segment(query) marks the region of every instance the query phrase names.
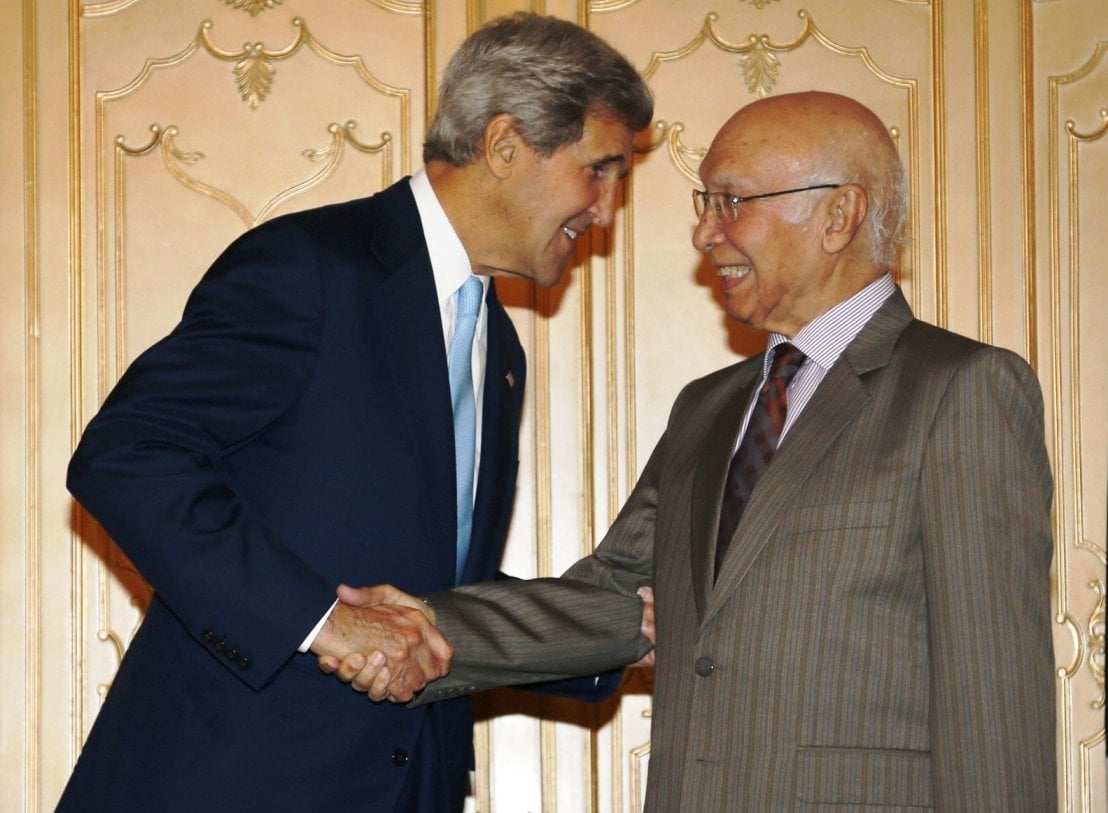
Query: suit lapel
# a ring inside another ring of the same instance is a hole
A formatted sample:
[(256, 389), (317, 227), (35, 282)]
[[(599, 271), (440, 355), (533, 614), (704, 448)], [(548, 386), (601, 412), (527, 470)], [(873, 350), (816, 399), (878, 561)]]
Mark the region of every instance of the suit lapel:
[[(783, 514), (800, 503), (807, 483), (843, 430), (857, 419), (869, 397), (861, 376), (888, 363), (897, 339), (913, 316), (898, 289), (881, 307), (853, 340), (822, 381), (803, 412), (783, 440), (771, 464), (759, 482), (737, 530), (730, 552), (710, 593), (703, 619), (706, 624), (728, 601), (762, 551), (772, 538)], [(718, 504), (714, 516), (718, 518)]]
[(434, 558), (426, 564), (436, 569), (436, 576), (441, 583), (454, 583), (454, 552), (456, 545), (456, 523), (453, 421), (449, 391), (446, 355), (434, 282), (421, 224), (408, 184), (404, 181), (373, 197), (370, 218), (372, 229), (367, 248), (385, 275), (375, 287), (370, 305), (382, 341), (378, 352), (385, 358), (409, 430), (409, 438), (422, 472), (425, 504), (429, 510)]
[(745, 408), (758, 382), (762, 356), (737, 369), (732, 390), (705, 436), (698, 454), (693, 483), (690, 522), (690, 559), (694, 597), (698, 614), (702, 619), (707, 609), (709, 596), (713, 586), (715, 550), (722, 496), (731, 459), (735, 446)]

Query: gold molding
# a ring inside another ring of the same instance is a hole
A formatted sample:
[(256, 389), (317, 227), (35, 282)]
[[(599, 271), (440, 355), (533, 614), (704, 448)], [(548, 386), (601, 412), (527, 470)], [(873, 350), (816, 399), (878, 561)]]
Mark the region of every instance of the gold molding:
[[(67, 17), (69, 62), (67, 107), (69, 141), (67, 145), (68, 163), (69, 253), (70, 284), (69, 288), (70, 348), (70, 449), (76, 449), (85, 422), (84, 378), (85, 354), (85, 270), (83, 262), (84, 220), (83, 166), (81, 148), (84, 131), (81, 117), (83, 84), (82, 79), (81, 16), (82, 8), (79, 0), (70, 0)], [(69, 699), (71, 726), (71, 758), (80, 752), (84, 738), (84, 700), (86, 687), (84, 617), (85, 588), (83, 576), (85, 553), (81, 532), (92, 520), (73, 502), (70, 547), (71, 608), (70, 612), (72, 693)]]
[[(331, 135), (331, 141), (323, 147), (303, 149), (301, 154), (313, 163), (322, 163), (321, 167), (307, 178), (276, 193), (255, 214), (230, 193), (194, 178), (181, 165), (194, 165), (205, 157), (201, 151), (187, 152), (179, 148), (176, 139), (180, 129), (173, 124), (164, 128), (157, 124), (151, 125), (150, 130), (153, 135), (149, 143), (136, 147), (127, 146), (124, 136), (115, 137), (116, 187), (113, 195), (116, 205), (117, 237), (122, 229), (125, 192), (122, 158), (144, 156), (159, 146), (164, 166), (171, 176), (185, 187), (218, 201), (233, 211), (248, 229), (255, 226), (267, 218), (275, 209), (330, 177), (338, 165), (346, 144), (360, 152), (368, 154), (378, 153), (381, 157), (382, 188), (391, 184), (392, 138), (390, 132), (382, 132), (380, 141), (375, 144), (367, 144), (355, 138), (356, 121), (348, 121), (343, 124), (331, 123), (326, 129)], [(120, 260), (121, 246), (117, 238), (117, 264)], [(117, 359), (120, 366), (124, 363), (125, 355)], [(121, 277), (116, 284), (123, 285)]]
[[(678, 61), (697, 51), (708, 40), (724, 52), (746, 55), (758, 48), (779, 63), (773, 54), (796, 50), (812, 38), (830, 52), (860, 60), (869, 72), (881, 81), (905, 91), (907, 95), (908, 129), (912, 136), (905, 162), (910, 182), (910, 209), (913, 214), (920, 212), (920, 166), (919, 91), (917, 79), (897, 76), (882, 69), (874, 60), (865, 46), (844, 46), (824, 34), (808, 11), (801, 9), (796, 14), (804, 23), (799, 34), (791, 42), (773, 43), (767, 34), (751, 34), (744, 44), (730, 42), (720, 37), (715, 25), (720, 16), (715, 12), (708, 13), (701, 29), (688, 43), (672, 51), (654, 52), (642, 74), (649, 80), (664, 63)], [(679, 137), (685, 126), (679, 121), (667, 126), (665, 120), (657, 120), (653, 126), (657, 140), (641, 151), (654, 150), (663, 140), (668, 144), (671, 161), (678, 171), (694, 184), (699, 184), (699, 176), (687, 159), (702, 158), (707, 148), (684, 146)], [(911, 269), (913, 301), (918, 302), (921, 286), (920, 218), (913, 215), (910, 219), (911, 239)], [(936, 268), (942, 283), (939, 290), (945, 289), (945, 253), (938, 250), (940, 243), (945, 246), (945, 202), (939, 200), (944, 194), (936, 194)], [(937, 177), (945, 179), (945, 155), (941, 108), (936, 101), (935, 147), (937, 165), (941, 159), (943, 170)], [(765, 93), (760, 93), (748, 83), (748, 89), (760, 98), (769, 94), (773, 85), (765, 86)], [(936, 79), (936, 99), (946, 96), (940, 87), (941, 79)], [(932, 15), (932, 39), (934, 43), (936, 30), (942, 31)], [(899, 145), (899, 128), (892, 126), (889, 131)], [(945, 322), (945, 305), (940, 324)], [(941, 0), (934, 0), (935, 6), (941, 6)]]
[[(671, 161), (677, 169), (683, 175), (695, 185), (700, 185), (699, 172), (693, 168), (688, 159), (699, 161), (703, 159), (707, 152), (707, 147), (689, 147), (683, 144), (680, 137), (686, 126), (681, 122), (677, 122), (665, 129), (665, 141)], [(660, 120), (655, 125), (655, 127), (665, 127), (665, 122)]]
[[(1070, 284), (1075, 284), (1076, 265), (1075, 242), (1077, 237), (1074, 207), (1077, 193), (1075, 173), (1078, 159), (1077, 146), (1080, 141), (1101, 137), (1104, 133), (1103, 127), (1088, 136), (1077, 135), (1072, 121), (1059, 122), (1059, 93), (1062, 86), (1078, 82), (1094, 70), (1108, 51), (1108, 41), (1100, 41), (1085, 64), (1069, 74), (1048, 76), (1048, 189), (1050, 212), (1050, 296), (1052, 319), (1052, 407), (1053, 423), (1052, 436), (1056, 468), (1059, 464), (1064, 445), (1062, 417), (1063, 413), (1061, 372), (1063, 367), (1061, 326), (1063, 322), (1061, 289), (1062, 276), (1061, 207), (1061, 178), (1059, 133), (1063, 129), (1071, 136), (1067, 152), (1070, 175), (1069, 196), (1069, 240)], [(1066, 546), (1060, 543), (1065, 534), (1062, 512), (1057, 510), (1055, 518), (1056, 557), (1058, 572), (1064, 576), (1066, 572)], [(1068, 604), (1065, 577), (1058, 580), (1058, 614), (1063, 615)], [(1080, 345), (1075, 326), (1071, 323), (1072, 348)], [(1080, 448), (1079, 437), (1073, 434), (1070, 447), (1076, 451)], [(1081, 501), (1080, 489), (1075, 489), (1075, 499)], [(1072, 375), (1075, 362), (1071, 359), (1069, 369)], [(1071, 425), (1071, 433), (1076, 433), (1079, 427)], [(1076, 302), (1077, 290), (1071, 292)]]
[(137, 4), (140, 0), (106, 0), (105, 2), (95, 3), (91, 3), (87, 5), (79, 5), (79, 16), (90, 17), (106, 16), (117, 13), (128, 8), (133, 5)]
[[(937, 325), (944, 328), (949, 326), (949, 307), (948, 300), (949, 282), (948, 259), (948, 188), (946, 134), (946, 111), (945, 18), (945, 8), (943, 0), (935, 0), (930, 4), (931, 12), (932, 77), (933, 85), (933, 122), (934, 176), (934, 229), (933, 242), (935, 273), (935, 320)], [(918, 281), (922, 271), (917, 264), (916, 279), (913, 283), (913, 292), (921, 291), (921, 285)], [(913, 244), (918, 245), (919, 228), (917, 224), (913, 229)], [(914, 193), (913, 212), (918, 212), (918, 190)]]
[(1098, 733), (1080, 742), (1080, 767), (1082, 798), (1082, 811), (1093, 811), (1093, 795), (1092, 788), (1094, 771), (1092, 767), (1092, 750), (1106, 741), (1106, 731), (1102, 728)]
[(225, 4), (235, 10), (243, 10), (250, 14), (251, 17), (256, 16), (261, 12), (274, 8), (284, 2), (284, 0), (223, 0)]
[(111, 91), (98, 91), (96, 95), (97, 127), (97, 154), (102, 155), (103, 120), (107, 105), (111, 102), (129, 96), (143, 86), (155, 71), (180, 65), (202, 48), (210, 55), (222, 61), (236, 62), (236, 73), (242, 98), (254, 107), (268, 94), (268, 86), (263, 77), (251, 81), (249, 75), (269, 66), (267, 61), (288, 59), (304, 45), (323, 59), (334, 64), (353, 68), (361, 80), (381, 94), (396, 99), (400, 107), (401, 131), (400, 159), (402, 174), (410, 168), (410, 90), (389, 85), (377, 79), (368, 69), (360, 56), (340, 54), (329, 49), (312, 36), (302, 18), (296, 17), (291, 22), (298, 32), (293, 41), (283, 49), (272, 51), (264, 48), (261, 43), (249, 44), (239, 51), (228, 51), (221, 49), (212, 42), (209, 32), (213, 27), (212, 20), (204, 20), (196, 36), (184, 49), (167, 57), (147, 59), (139, 73), (126, 85)]
[(1034, 25), (1031, 3), (1026, 1), (1021, 5), (1020, 31), (1021, 43), (1020, 56), (1020, 91), (1023, 125), (1020, 130), (1022, 153), (1021, 177), (1023, 192), (1024, 244), (1025, 244), (1023, 274), (1025, 290), (1024, 318), (1025, 322), (1025, 350), (1023, 355), (1038, 374), (1039, 368), (1038, 317), (1037, 239), (1036, 223), (1037, 219), (1034, 124), (1035, 120), (1034, 87), (1033, 35)]
[[(550, 326), (547, 314), (551, 313), (551, 294), (548, 288), (537, 289), (529, 285), (532, 302), (532, 322), (535, 353), (534, 399), (535, 403), (535, 547), (537, 575), (541, 577), (553, 576), (553, 470), (551, 448), (552, 439), (551, 386), (552, 372)], [(541, 797), (544, 809), (546, 800), (553, 798), (556, 785), (550, 770), (555, 745), (550, 721), (543, 719), (540, 723), (540, 771)]]
[(22, 706), (21, 735), (24, 758), (23, 799), (28, 809), (38, 809), (40, 761), (42, 743), (38, 724), (43, 693), (40, 666), (42, 655), (39, 632), (42, 620), (42, 588), (40, 574), (42, 564), (41, 497), (40, 420), (41, 399), (40, 302), (38, 247), (40, 240), (39, 202), (37, 180), (39, 159), (36, 131), (38, 112), (38, 27), (34, 0), (23, 0), (20, 15), (22, 42), (22, 168), (23, 270), (25, 289), (23, 293), (24, 321), (23, 359), (26, 367), (23, 380), (25, 417), (23, 424), (25, 451), (24, 473), (26, 509), (23, 530), (25, 540), (23, 614), (24, 639), (23, 658), (23, 678), (19, 696)]
[[(1075, 121), (1067, 120), (1063, 126), (1070, 138), (1068, 143), (1069, 195), (1068, 210), (1070, 223), (1069, 236), (1070, 337), (1070, 370), (1071, 390), (1074, 396), (1071, 400), (1071, 425), (1073, 448), (1071, 472), (1074, 502), (1074, 547), (1091, 551), (1103, 565), (1108, 563), (1108, 553), (1089, 539), (1084, 531), (1083, 488), (1083, 446), (1080, 439), (1081, 416), (1080, 393), (1081, 374), (1079, 349), (1081, 345), (1080, 322), (1080, 306), (1081, 280), (1079, 251), (1081, 238), (1079, 213), (1080, 203), (1080, 145), (1096, 142), (1108, 132), (1108, 109), (1099, 110), (1101, 124), (1089, 133), (1078, 132)], [(1101, 44), (1106, 47), (1101, 53), (1108, 52), (1108, 42)]]
[(583, 4), (587, 13), (592, 12), (600, 14), (625, 9), (634, 5), (640, 0), (586, 0)]
[(542, 810), (548, 813), (557, 813), (557, 750), (556, 723), (552, 720), (545, 717), (539, 717), (539, 746), (541, 789), (541, 800)]
[[(435, 0), (424, 0), (424, 13), (423, 22), (424, 37), (423, 41), (424, 53), (424, 131), (430, 125), (437, 103), (437, 92), (436, 55), (435, 50), (437, 45), (435, 19)], [(410, 130), (410, 122), (405, 129)]]
[[(673, 51), (653, 53), (642, 75), (647, 78), (652, 77), (662, 63), (679, 60), (698, 50), (706, 41), (710, 41), (722, 51), (739, 55), (742, 59), (744, 80), (750, 92), (761, 98), (772, 92), (780, 63), (775, 54), (798, 50), (809, 38), (814, 39), (830, 51), (841, 55), (860, 58), (870, 72), (887, 83), (904, 88), (915, 88), (916, 80), (895, 76), (880, 68), (873, 59), (865, 46), (844, 46), (834, 41), (820, 30), (813, 16), (802, 8), (796, 15), (804, 22), (801, 31), (791, 42), (773, 42), (768, 34), (750, 34), (745, 43), (734, 43), (723, 38), (715, 28), (721, 15), (713, 11), (708, 14), (701, 29), (689, 43)], [(760, 77), (768, 77), (764, 82)]]
[(425, 10), (425, 5), (434, 1), (428, 0), (412, 2), (404, 2), (404, 0), (370, 0), (371, 3), (386, 11), (402, 14), (415, 16), (423, 14)]
[[(211, 20), (204, 20), (196, 37), (184, 51), (168, 59), (184, 58), (201, 45), (212, 56), (223, 61), (235, 62), (235, 74), (241, 97), (254, 108), (267, 97), (275, 71), (271, 63), (289, 58), (306, 45), (321, 58), (334, 64), (354, 67), (359, 77), (378, 92), (398, 99), (401, 103), (403, 120), (407, 124), (410, 90), (390, 86), (373, 76), (360, 56), (340, 54), (329, 49), (312, 36), (303, 17), (294, 17), (291, 24), (298, 29), (295, 39), (288, 45), (278, 50), (268, 50), (259, 42), (246, 44), (240, 51), (226, 51), (213, 43), (209, 33), (214, 26)], [(159, 64), (162, 60), (148, 60), (146, 65)], [(402, 158), (404, 166), (408, 165), (406, 158)]]
[(1086, 627), (1089, 644), (1088, 666), (1100, 690), (1100, 695), (1091, 702), (1091, 707), (1095, 709), (1103, 709), (1106, 703), (1105, 652), (1106, 626), (1106, 599), (1104, 582), (1097, 580), (1088, 581), (1088, 587), (1096, 593), (1098, 598)]
[[(1050, 261), (1049, 275), (1051, 324), (1051, 435), (1055, 469), (1060, 470), (1067, 447), (1072, 453), (1071, 467), (1075, 530), (1081, 543), (1082, 507), (1080, 460), (1081, 449), (1080, 426), (1071, 422), (1069, 444), (1065, 444), (1062, 370), (1064, 365), (1061, 326), (1065, 321), (1062, 298), (1061, 146), (1058, 140), (1063, 129), (1070, 135), (1066, 153), (1069, 173), (1068, 221), (1069, 275), (1071, 287), (1078, 275), (1076, 242), (1078, 238), (1076, 217), (1078, 145), (1083, 137), (1076, 134), (1072, 121), (1060, 122), (1059, 97), (1062, 86), (1078, 82), (1093, 72), (1108, 51), (1108, 41), (1101, 40), (1085, 63), (1070, 74), (1047, 76), (1048, 110), (1047, 114), (1049, 231)], [(1076, 641), (1073, 669), (1058, 671), (1060, 682), (1058, 718), (1060, 779), (1063, 811), (1072, 811), (1073, 764), (1068, 752), (1074, 737), (1072, 676), (1087, 653), (1084, 638), (1069, 610), (1068, 580), (1069, 558), (1064, 511), (1054, 510), (1056, 623), (1073, 627)], [(1079, 748), (1083, 761), (1080, 770), (1082, 800), (1091, 801), (1091, 772), (1085, 768), (1089, 743), (1103, 741), (1103, 728), (1098, 736), (1081, 742)], [(1071, 321), (1069, 371), (1072, 376), (1079, 363), (1076, 358), (1080, 340), (1076, 333), (1077, 311), (1074, 303)], [(1079, 377), (1072, 380), (1070, 420), (1079, 419)], [(1078, 290), (1070, 291), (1073, 303), (1078, 301)], [(1099, 139), (1104, 133), (1101, 127), (1093, 135)]]
[(647, 768), (645, 761), (649, 756), (651, 749), (651, 741), (647, 742), (630, 750), (628, 756), (630, 762), (631, 784), (631, 791), (634, 803), (639, 804), (644, 798), (644, 793), (646, 784)]
[(992, 190), (990, 138), (989, 33), (989, 0), (974, 0), (974, 70), (975, 138), (977, 197), (976, 217), (977, 233), (977, 257), (979, 294), (978, 301), (978, 339), (991, 344), (993, 336), (993, 266), (991, 237), (992, 215)]

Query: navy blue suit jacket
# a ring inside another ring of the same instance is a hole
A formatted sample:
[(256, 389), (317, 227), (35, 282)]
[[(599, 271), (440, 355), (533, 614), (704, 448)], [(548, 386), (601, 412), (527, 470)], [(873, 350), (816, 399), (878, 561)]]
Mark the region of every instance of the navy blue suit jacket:
[[(456, 531), (452, 417), (442, 330), (425, 238), (407, 180), (372, 197), (278, 218), (247, 233), (228, 248), (194, 290), (177, 329), (134, 361), (86, 431), (70, 465), (68, 487), (124, 551), (156, 591), (147, 615), (124, 659), (62, 800), (60, 810), (459, 810), (472, 755), (470, 704), (466, 698), (417, 709), (374, 703), (318, 670), (315, 657), (295, 650), (332, 603), (336, 585), (391, 583), (419, 595), (453, 586)], [(481, 459), (470, 553), (463, 582), (494, 579), (508, 526), (518, 463), (517, 441), (526, 363), (512, 324), (490, 285)]]

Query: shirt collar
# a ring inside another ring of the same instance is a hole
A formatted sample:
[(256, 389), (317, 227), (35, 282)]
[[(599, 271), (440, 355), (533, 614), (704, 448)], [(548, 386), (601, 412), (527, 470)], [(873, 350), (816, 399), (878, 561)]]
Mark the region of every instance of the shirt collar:
[[(778, 333), (770, 333), (769, 346), (771, 350), (784, 341), (791, 343), (826, 371), (831, 368), (847, 347), (873, 315), (896, 289), (896, 285), (890, 274), (884, 274), (851, 297), (836, 305), (807, 324), (791, 338)], [(773, 355), (767, 351), (763, 372), (767, 374)]]
[[(419, 214), (432, 267), (440, 310), (472, 273), (468, 255), (429, 181), (425, 169), (420, 169), (409, 181)], [(483, 290), (487, 291), (488, 279), (486, 275), (476, 275), (482, 283)]]

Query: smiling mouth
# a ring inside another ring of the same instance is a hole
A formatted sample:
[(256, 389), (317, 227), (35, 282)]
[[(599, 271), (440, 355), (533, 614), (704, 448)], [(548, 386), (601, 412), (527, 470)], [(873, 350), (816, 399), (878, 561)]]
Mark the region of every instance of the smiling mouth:
[(718, 274), (724, 279), (741, 279), (750, 273), (753, 270), (751, 265), (743, 264), (745, 265), (736, 265), (719, 267), (717, 270)]
[(576, 240), (580, 236), (580, 232), (573, 229), (568, 226), (562, 226), (561, 231), (571, 240)]

